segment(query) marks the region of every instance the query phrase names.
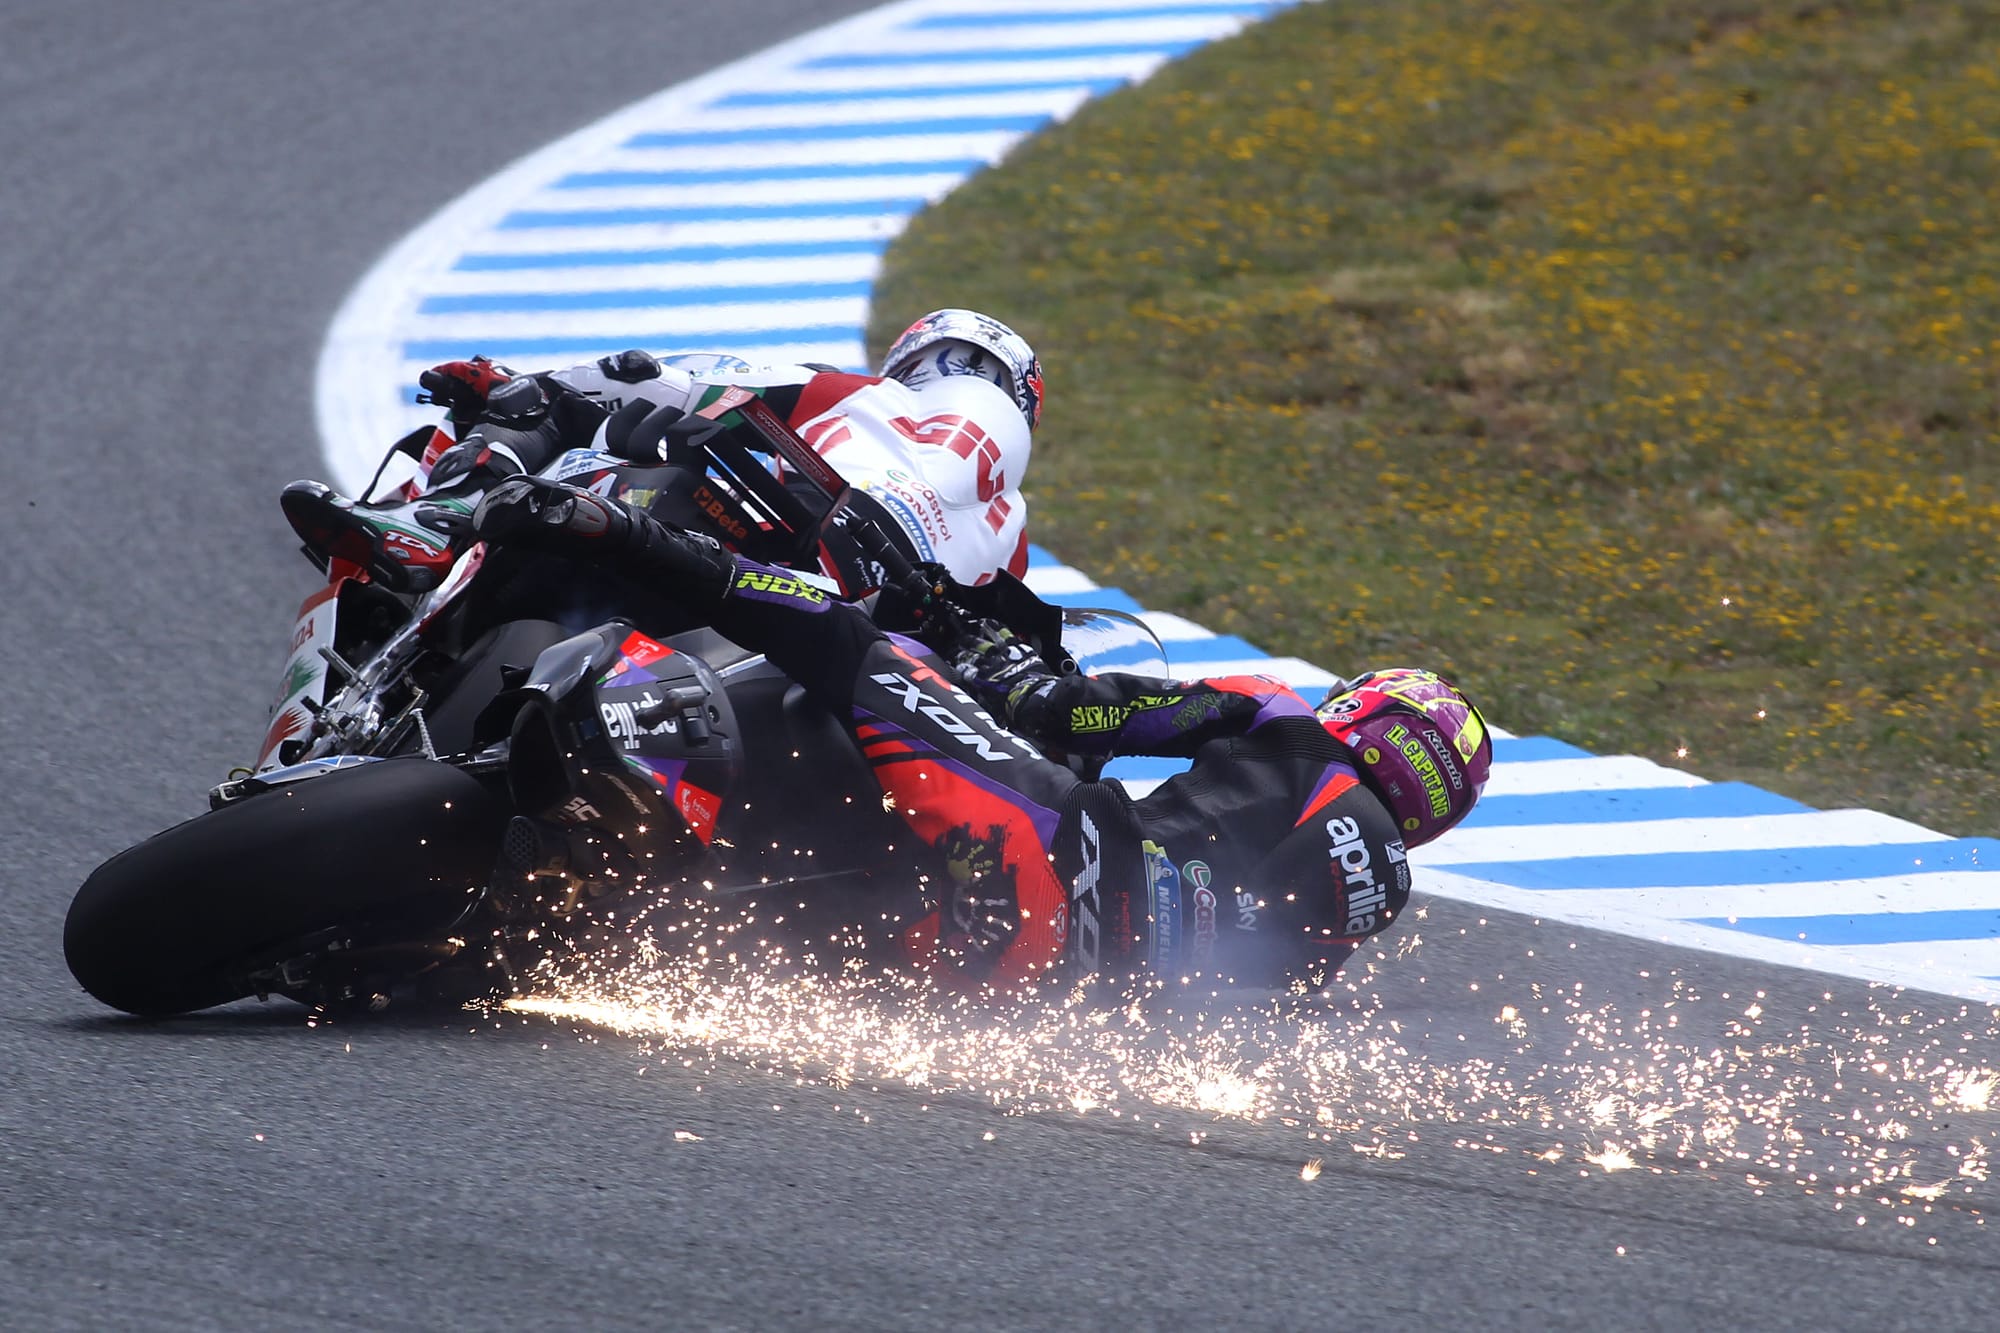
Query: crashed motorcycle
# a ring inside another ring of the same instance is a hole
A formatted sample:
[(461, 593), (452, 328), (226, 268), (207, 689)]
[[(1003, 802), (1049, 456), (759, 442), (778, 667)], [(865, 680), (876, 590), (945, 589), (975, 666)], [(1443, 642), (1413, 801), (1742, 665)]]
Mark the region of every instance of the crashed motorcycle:
[[(474, 542), (465, 528), (475, 495), (396, 507), (332, 509), (318, 483), (294, 483), (284, 499), (318, 513), (349, 512), (373, 559), (323, 557), (327, 580), (303, 603), (259, 760), (211, 790), (208, 811), (113, 857), (91, 874), (71, 903), (64, 948), (73, 976), (100, 1002), (137, 1015), (169, 1015), (272, 994), (322, 1009), (377, 1009), (406, 1000), (458, 1003), (515, 992), (549, 952), (672, 897), (709, 908), (750, 908), (776, 894), (822, 923), (847, 922), (864, 953), (871, 895), (921, 882), (940, 868), (884, 803), (868, 767), (839, 723), (769, 663), (691, 617), (670, 594), (599, 567)], [(541, 473), (637, 505), (768, 562), (815, 569), (831, 545), (855, 553), (858, 582), (881, 588), (878, 619), (918, 636), (968, 613), (1005, 620), (1057, 668), (1166, 672), (1158, 640), (1139, 619), (1116, 612), (1053, 608), (1007, 576), (969, 590), (918, 567), (857, 495), (759, 401), (746, 395), (721, 416), (612, 453), (571, 449)], [(453, 441), (428, 427), (398, 442), (389, 455), (436, 460)], [(433, 568), (399, 580), (380, 571), (426, 552)], [(417, 540), (412, 523), (460, 533), (449, 545)]]

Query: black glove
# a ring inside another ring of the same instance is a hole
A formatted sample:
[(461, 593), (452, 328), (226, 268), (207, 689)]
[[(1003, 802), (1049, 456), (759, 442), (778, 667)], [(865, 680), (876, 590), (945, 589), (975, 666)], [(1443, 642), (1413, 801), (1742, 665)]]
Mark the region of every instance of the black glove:
[(1043, 701), (1058, 680), (1032, 645), (994, 620), (973, 621), (966, 636), (951, 653), (951, 665), (969, 694), (994, 717), (1012, 728), (1025, 719), (1034, 722), (1041, 710), (1033, 705)]
[(721, 602), (734, 579), (736, 566), (732, 555), (711, 537), (666, 525), (625, 503), (537, 477), (511, 477), (487, 492), (472, 516), (471, 527), (477, 538), (498, 544), (512, 544), (605, 563), (641, 579), (659, 579), (693, 602)]
[(481, 416), (493, 391), (514, 378), (513, 372), (483, 357), (442, 363), (424, 371), (419, 375), (420, 394), (417, 401), (446, 406), (453, 421), (461, 425), (470, 423)]
[(560, 549), (593, 543), (622, 548), (635, 520), (632, 510), (622, 504), (562, 483), (531, 476), (507, 478), (487, 492), (473, 513), (472, 528), (480, 539), (496, 543), (515, 543)]
[(661, 363), (648, 352), (640, 349), (629, 349), (614, 355), (600, 358), (597, 364), (602, 373), (612, 380), (627, 383), (635, 383), (659, 378)]

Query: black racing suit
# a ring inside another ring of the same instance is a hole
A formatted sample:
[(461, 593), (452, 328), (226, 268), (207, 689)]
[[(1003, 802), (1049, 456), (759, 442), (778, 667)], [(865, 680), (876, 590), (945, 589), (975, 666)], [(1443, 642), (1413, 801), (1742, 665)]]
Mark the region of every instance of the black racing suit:
[(1004, 985), (1093, 974), (1207, 978), (1254, 987), (1324, 979), (1358, 944), (1400, 914), (1409, 893), (1409, 870), (1393, 819), (1301, 697), (1277, 681), (1252, 675), (1181, 683), (1124, 675), (1065, 677), (1043, 693), (1036, 740), (1076, 752), (1191, 756), (1191, 768), (1136, 802), (1117, 781), (1087, 782), (993, 721), (919, 642), (883, 631), (862, 609), (829, 598), (787, 572), (739, 559), (732, 587), (711, 620), (718, 631), (765, 655), (844, 721), (898, 813), (951, 867), (950, 883), (903, 940), (913, 957), (965, 979)]

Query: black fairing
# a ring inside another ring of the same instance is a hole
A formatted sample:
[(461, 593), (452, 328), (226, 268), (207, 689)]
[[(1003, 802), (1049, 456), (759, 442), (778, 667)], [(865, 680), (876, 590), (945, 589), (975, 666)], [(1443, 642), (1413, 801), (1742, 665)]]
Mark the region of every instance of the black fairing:
[(477, 730), (483, 737), (511, 715), (509, 781), (515, 808), (533, 817), (593, 830), (623, 840), (636, 855), (687, 850), (688, 837), (703, 841), (744, 766), (735, 708), (714, 669), (698, 655), (662, 645), (615, 620), (543, 649), (522, 685), (503, 693), (482, 713)]

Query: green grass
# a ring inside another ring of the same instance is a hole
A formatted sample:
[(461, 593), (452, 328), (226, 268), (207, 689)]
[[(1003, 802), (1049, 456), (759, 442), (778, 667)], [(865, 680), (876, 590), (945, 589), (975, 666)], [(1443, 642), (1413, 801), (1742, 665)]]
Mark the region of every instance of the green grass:
[(923, 215), (890, 254), (870, 339), (879, 350), (914, 313), (946, 303), (988, 308), (1028, 334), (1048, 366), (1048, 405), (1029, 491), (1036, 539), (1146, 602), (1336, 669), (1420, 662), (1452, 673), (1500, 724), (1754, 782), (1823, 806), (1872, 805), (1960, 834), (2000, 831), (2000, 457), (2000, 4), (1414, 0), (1396, 5), (1308, 4), (1088, 107)]

